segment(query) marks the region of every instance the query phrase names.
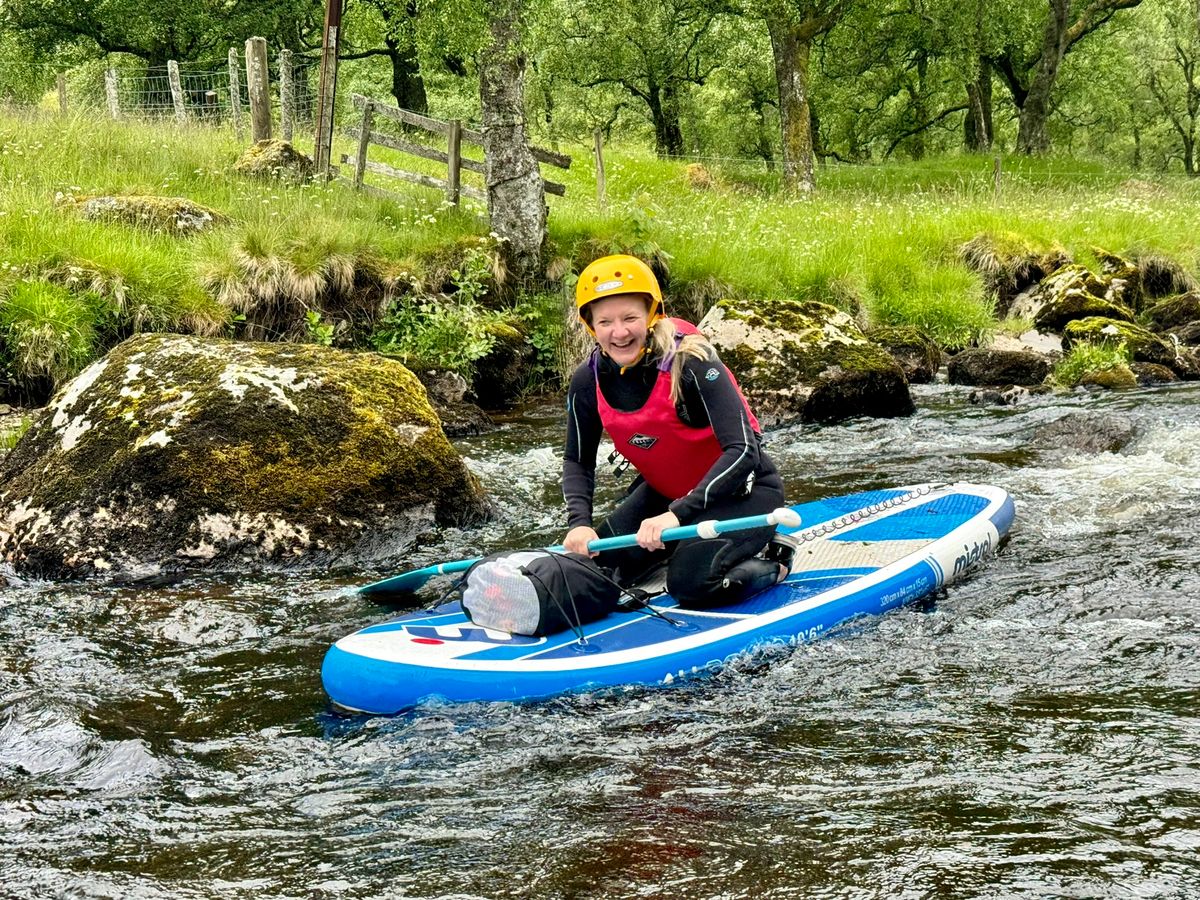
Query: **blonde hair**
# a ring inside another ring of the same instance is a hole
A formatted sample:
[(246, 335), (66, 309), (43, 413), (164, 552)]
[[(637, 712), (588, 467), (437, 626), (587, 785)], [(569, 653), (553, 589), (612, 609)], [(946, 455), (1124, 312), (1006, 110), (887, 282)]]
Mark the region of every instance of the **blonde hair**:
[(683, 367), (686, 357), (690, 357), (701, 360), (713, 360), (717, 358), (715, 348), (704, 335), (698, 333), (685, 335), (676, 348), (676, 328), (674, 322), (665, 317), (659, 319), (651, 329), (650, 346), (652, 354), (660, 359), (674, 353), (670, 370), (672, 403), (678, 403), (682, 394), (681, 380)]

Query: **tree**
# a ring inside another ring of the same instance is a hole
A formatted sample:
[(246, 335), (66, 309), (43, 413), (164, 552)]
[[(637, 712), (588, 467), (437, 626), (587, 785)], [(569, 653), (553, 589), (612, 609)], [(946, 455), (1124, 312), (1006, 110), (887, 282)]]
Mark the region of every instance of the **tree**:
[(656, 153), (660, 155), (681, 155), (685, 149), (680, 118), (680, 97), (690, 84), (702, 85), (717, 64), (708, 41), (715, 23), (729, 9), (717, 0), (578, 0), (567, 7), (561, 30), (564, 51), (559, 58), (574, 82), (586, 88), (617, 84), (631, 96), (644, 103), (654, 127)]
[[(428, 98), (420, 67), (416, 36), (420, 9), (416, 0), (358, 0), (357, 9), (347, 4), (346, 16), (343, 20), (343, 33), (348, 36), (345, 52), (339, 52), (339, 59), (349, 60), (380, 56), (387, 58), (391, 67), (391, 92), (398, 107), (422, 114), (428, 114)], [(369, 49), (354, 49), (350, 41), (360, 46), (367, 45)]]
[(766, 0), (757, 10), (765, 18), (771, 41), (779, 103), (784, 182), (789, 188), (808, 194), (816, 188), (813, 164), (815, 142), (810, 103), (810, 64), (813, 42), (820, 36), (828, 32), (846, 15), (854, 0)]
[(1145, 69), (1144, 83), (1155, 105), (1169, 123), (1179, 142), (1177, 155), (1189, 176), (1200, 176), (1200, 161), (1197, 157), (1197, 132), (1200, 119), (1200, 0), (1165, 0), (1158, 17), (1147, 17), (1147, 29), (1143, 34), (1146, 40), (1141, 56)]
[(492, 229), (504, 242), (504, 252), (509, 270), (520, 280), (532, 279), (540, 273), (546, 234), (547, 209), (541, 172), (529, 148), (524, 103), (524, 84), (526, 61), (523, 45), (527, 24), (527, 0), (487, 0), (487, 23), (489, 39), (479, 61), (483, 140), (486, 160), (485, 171), (489, 213)]
[(1018, 151), (1028, 154), (1037, 154), (1049, 151), (1050, 141), (1047, 125), (1052, 109), (1053, 92), (1064, 57), (1082, 40), (1108, 23), (1118, 11), (1138, 6), (1143, 0), (1047, 0), (1048, 9), (1040, 29), (1040, 40), (1022, 44), (1017, 42), (1015, 34), (1009, 33), (1010, 40), (999, 53), (988, 60), (1005, 81), (1019, 110)]
[(137, 3), (120, 0), (6, 0), (0, 7), (0, 21), (5, 30), (22, 34), (24, 42), (49, 52), (71, 48), (93, 53), (127, 53), (145, 60), (150, 66), (163, 65), (169, 60), (186, 61), (224, 56), (230, 44), (240, 45), (248, 36), (259, 35), (283, 46), (302, 46), (302, 35), (320, 30), (320, 5), (312, 0), (193, 0), (184, 4), (173, 0), (141, 0)]

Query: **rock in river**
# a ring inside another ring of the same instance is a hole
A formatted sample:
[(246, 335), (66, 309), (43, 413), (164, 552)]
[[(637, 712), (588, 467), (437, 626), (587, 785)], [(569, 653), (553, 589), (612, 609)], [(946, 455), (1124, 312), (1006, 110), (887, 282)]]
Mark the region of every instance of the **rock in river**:
[(911, 415), (916, 410), (902, 368), (885, 349), (866, 338), (849, 315), (823, 303), (768, 300), (748, 301), (720, 300), (705, 316), (698, 327), (715, 345), (723, 361), (736, 375), (746, 396), (764, 428), (791, 422), (831, 422), (859, 416), (892, 417)]
[(405, 366), (373, 354), (355, 354), (309, 345), (249, 343), (160, 334), (131, 337), (68, 384), (42, 412), (0, 466), (0, 554), (20, 573), (55, 579), (109, 573), (132, 577), (204, 566), (239, 569), (290, 563), (320, 565), (398, 550), (427, 522), (457, 523), (480, 519), (488, 510), (481, 488), (447, 440), (419, 382)]

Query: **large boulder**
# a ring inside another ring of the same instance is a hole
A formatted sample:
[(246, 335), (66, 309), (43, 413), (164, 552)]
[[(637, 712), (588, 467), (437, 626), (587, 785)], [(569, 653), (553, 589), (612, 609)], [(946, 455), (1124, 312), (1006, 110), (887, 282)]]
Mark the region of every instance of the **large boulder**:
[(477, 401), (484, 409), (497, 410), (506, 409), (517, 403), (529, 384), (536, 355), (534, 347), (523, 333), (511, 324), (493, 323), (488, 327), (494, 342), (486, 355), (476, 361), (472, 386)]
[(137, 577), (204, 566), (239, 569), (291, 563), (314, 565), (361, 560), (402, 551), (429, 522), (460, 523), (480, 519), (488, 510), (480, 486), (448, 442), (419, 382), (403, 365), (373, 354), (352, 354), (311, 345), (257, 344), (171, 335), (143, 335), (125, 341), (67, 385), (42, 412), (0, 466), (0, 553), (18, 572), (55, 579), (106, 573)]
[(722, 299), (698, 323), (736, 377), (763, 427), (796, 422), (831, 422), (859, 416), (890, 417), (910, 415), (915, 409), (902, 369), (886, 350), (867, 339), (849, 315), (823, 303), (770, 300), (742, 301)]
[(1045, 356), (1031, 351), (975, 348), (960, 352), (950, 359), (947, 368), (947, 379), (952, 384), (978, 386), (1012, 385), (1029, 387), (1041, 384), (1050, 373), (1052, 367), (1050, 362)]
[(1062, 341), (1064, 351), (1069, 351), (1076, 345), (1082, 343), (1125, 349), (1132, 361), (1152, 363), (1167, 367), (1182, 378), (1193, 379), (1200, 377), (1200, 361), (1193, 352), (1170, 341), (1166, 340), (1135, 324), (1101, 317), (1072, 321), (1064, 330)]

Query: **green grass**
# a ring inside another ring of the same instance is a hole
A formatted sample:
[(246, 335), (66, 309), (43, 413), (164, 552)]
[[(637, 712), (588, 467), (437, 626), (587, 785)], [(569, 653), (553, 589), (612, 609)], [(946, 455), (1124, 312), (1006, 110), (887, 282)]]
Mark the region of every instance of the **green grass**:
[(0, 428), (0, 451), (7, 451), (13, 449), (30, 426), (31, 422), (30, 417), (22, 417), (14, 424)]
[[(451, 274), (488, 229), (475, 200), (450, 209), (435, 190), (390, 183), (399, 200), (377, 199), (337, 183), (296, 185), (250, 181), (231, 173), (241, 148), (227, 129), (113, 122), (86, 116), (0, 114), (0, 311), (23, 280), (58, 285), (92, 311), (92, 354), (141, 329), (243, 334), (239, 321), (258, 318), (266, 334), (306, 340), (313, 311), (329, 322), (341, 315), (328, 298), (373, 288), (356, 300), (367, 323), (384, 316), (399, 294), (434, 294), (454, 281)], [(672, 274), (667, 297), (692, 315), (723, 294), (820, 299), (852, 312), (865, 326), (913, 324), (951, 347), (986, 338), (998, 326), (981, 278), (964, 264), (959, 248), (980, 234), (1041, 253), (1060, 246), (1084, 264), (1096, 265), (1096, 250), (1166, 256), (1195, 274), (1200, 268), (1198, 206), (1200, 183), (1180, 178), (1140, 176), (1074, 160), (1004, 158), (1000, 192), (996, 194), (992, 158), (965, 156), (916, 163), (818, 168), (818, 193), (807, 200), (783, 192), (778, 174), (746, 164), (711, 164), (715, 188), (689, 187), (683, 163), (659, 160), (644, 149), (607, 147), (608, 209), (599, 211), (590, 146), (562, 147), (575, 160), (569, 171), (544, 167), (545, 177), (567, 184), (567, 197), (549, 197), (551, 250), (568, 274), (599, 253), (623, 250), (666, 257)], [(203, 235), (177, 238), (114, 222), (87, 222), (55, 197), (139, 192), (184, 197), (223, 213), (231, 222)], [(372, 158), (434, 174), (436, 165), (372, 149)], [(0, 336), (0, 361), (13, 368), (14, 348)], [(333, 157), (354, 149), (339, 137)], [(369, 173), (367, 181), (383, 187), (386, 180)]]
[(1084, 382), (1102, 380), (1113, 385), (1136, 386), (1136, 379), (1130, 368), (1131, 355), (1126, 348), (1081, 343), (1074, 346), (1068, 355), (1055, 366), (1050, 380), (1062, 387), (1071, 388)]

